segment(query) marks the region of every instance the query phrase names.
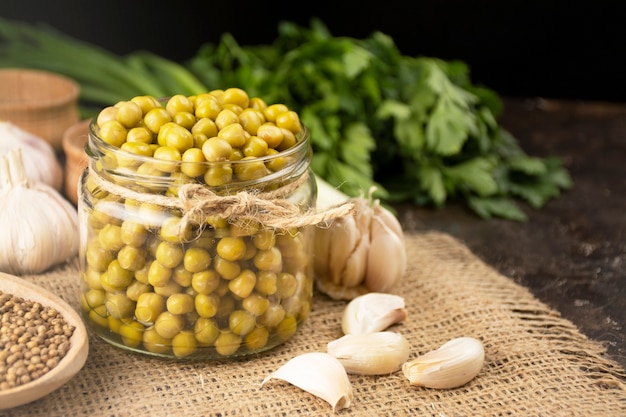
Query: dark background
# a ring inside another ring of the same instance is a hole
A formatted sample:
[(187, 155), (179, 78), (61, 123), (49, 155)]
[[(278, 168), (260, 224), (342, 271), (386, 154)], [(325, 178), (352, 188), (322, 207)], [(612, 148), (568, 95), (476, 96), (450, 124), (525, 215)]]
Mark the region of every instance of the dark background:
[(30, 0), (1, 0), (0, 17), (34, 23), (45, 23), (65, 33), (121, 54), (145, 48), (181, 62), (194, 55), (203, 42), (218, 43), (223, 32), (230, 32), (241, 45), (270, 44), (277, 35), (277, 25), (280, 20), (288, 20), (308, 26), (311, 17), (318, 17), (327, 25), (333, 35), (363, 38), (378, 30), (391, 36), (403, 54), (432, 56), (448, 60), (457, 59), (469, 64), (473, 82), (493, 89), (503, 96), (516, 96), (613, 101), (626, 101), (625, 66), (622, 62), (626, 49), (626, 2), (602, 0), (591, 2), (547, 1), (392, 1), (285, 2), (269, 0), (252, 2), (244, 1), (177, 1), (112, 0), (96, 2), (81, 0), (34, 1)]

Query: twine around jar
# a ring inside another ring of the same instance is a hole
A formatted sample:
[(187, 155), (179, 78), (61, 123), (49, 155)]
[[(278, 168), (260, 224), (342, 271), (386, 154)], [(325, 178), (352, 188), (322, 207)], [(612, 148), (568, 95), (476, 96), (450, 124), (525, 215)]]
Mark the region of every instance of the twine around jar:
[(219, 195), (202, 184), (184, 184), (180, 186), (177, 197), (140, 192), (118, 185), (105, 179), (89, 167), (89, 176), (99, 188), (107, 192), (144, 203), (149, 203), (173, 209), (180, 209), (182, 214), (179, 230), (183, 231), (191, 224), (203, 225), (210, 216), (228, 220), (229, 224), (244, 226), (253, 222), (269, 228), (280, 229), (297, 228), (314, 225), (326, 226), (329, 221), (356, 213), (357, 207), (354, 202), (349, 201), (321, 211), (309, 209), (302, 213), (300, 206), (284, 198), (308, 180), (309, 176), (308, 172), (302, 175), (295, 181), (270, 192), (241, 191), (230, 195)]

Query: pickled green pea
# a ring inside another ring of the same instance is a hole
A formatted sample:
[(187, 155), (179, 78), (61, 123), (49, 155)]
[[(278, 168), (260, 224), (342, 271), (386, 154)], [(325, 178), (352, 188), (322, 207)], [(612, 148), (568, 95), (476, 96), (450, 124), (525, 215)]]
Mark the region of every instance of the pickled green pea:
[(116, 318), (111, 315), (110, 314), (107, 318), (107, 325), (110, 331), (114, 333), (119, 334), (120, 329), (125, 320), (130, 320), (130, 317), (122, 318)]
[(219, 328), (215, 322), (209, 318), (200, 317), (195, 321), (194, 326), (194, 333), (197, 341), (202, 345), (208, 346), (213, 344), (217, 338), (219, 336), (220, 332)]
[(242, 337), (230, 331), (222, 331), (215, 341), (215, 348), (218, 354), (225, 356), (229, 356), (234, 354), (240, 347), (242, 342)]
[(172, 121), (171, 115), (167, 111), (167, 110), (161, 107), (157, 107), (148, 111), (144, 116), (143, 120), (144, 126), (148, 128), (153, 134), (158, 134), (162, 126), (167, 123)]
[(253, 293), (246, 297), (242, 301), (242, 305), (243, 309), (249, 312), (255, 316), (260, 316), (265, 313), (265, 312), (269, 306), (270, 302), (267, 298), (257, 293)]
[(285, 341), (292, 337), (296, 332), (298, 323), (296, 318), (292, 315), (287, 315), (279, 324), (276, 328), (276, 333), (280, 340)]
[(194, 104), (190, 98), (182, 94), (175, 94), (168, 99), (165, 105), (165, 108), (172, 117), (179, 112), (188, 112), (190, 113), (194, 111)]
[(197, 294), (194, 300), (194, 306), (196, 311), (200, 317), (209, 318), (214, 317), (217, 313), (219, 309), (220, 302), (220, 298), (215, 294)]
[(174, 281), (170, 280), (169, 282), (164, 285), (160, 286), (155, 286), (153, 287), (153, 291), (158, 294), (168, 297), (174, 294), (178, 293), (182, 291), (182, 287)]
[(279, 146), (275, 147), (279, 151), (283, 151), (288, 149), (296, 145), (297, 141), (295, 134), (289, 130), (281, 128), (281, 129), (283, 133), (283, 139)]
[(210, 138), (203, 143), (201, 151), (206, 161), (211, 162), (220, 162), (229, 161), (231, 157), (233, 150), (233, 146), (226, 140), (222, 138), (218, 137), (208, 137)]
[(121, 324), (119, 331), (123, 344), (129, 347), (137, 347), (141, 344), (143, 337), (144, 326), (136, 321), (133, 321), (126, 322)]
[(166, 161), (163, 163), (155, 162), (154, 167), (160, 171), (168, 173), (172, 173), (178, 171), (178, 163), (182, 160), (182, 156), (180, 151), (176, 147), (164, 145), (159, 147), (154, 151), (153, 158), (160, 161)]
[(247, 334), (254, 329), (256, 322), (255, 317), (250, 313), (244, 310), (234, 310), (229, 316), (229, 327), (232, 332), (238, 335), (243, 336)]
[(222, 94), (222, 104), (233, 104), (238, 106), (242, 108), (247, 108), (249, 104), (249, 97), (247, 92), (240, 88), (232, 87), (224, 90)]
[(98, 135), (104, 142), (112, 146), (119, 148), (126, 140), (127, 130), (121, 123), (116, 120), (105, 121), (101, 126)]
[(230, 292), (239, 298), (245, 298), (249, 296), (252, 292), (256, 284), (256, 277), (255, 273), (251, 270), (245, 269), (236, 277), (229, 281), (228, 286)]
[(232, 167), (228, 164), (218, 164), (220, 165), (210, 166), (204, 175), (203, 179), (206, 184), (212, 187), (216, 187), (231, 183), (233, 174)]
[(183, 261), (185, 269), (193, 273), (202, 271), (208, 269), (211, 263), (212, 258), (210, 253), (202, 248), (196, 247), (190, 247), (185, 251)]
[(242, 148), (244, 156), (253, 157), (262, 157), (266, 155), (268, 151), (268, 143), (256, 136), (250, 136), (246, 141)]
[(255, 247), (260, 250), (268, 250), (275, 245), (275, 231), (272, 229), (262, 229), (252, 237), (252, 241)]
[(191, 129), (191, 133), (194, 135), (203, 135), (208, 138), (217, 136), (218, 129), (213, 119), (209, 118), (199, 118)]
[(146, 324), (155, 322), (158, 316), (164, 311), (165, 305), (165, 300), (163, 296), (152, 292), (147, 292), (139, 296), (136, 302), (134, 315), (139, 322)]
[(162, 241), (157, 247), (155, 255), (156, 260), (162, 265), (166, 267), (171, 269), (176, 267), (182, 262), (184, 257), (184, 253), (183, 249), (180, 245), (174, 244), (166, 241)]
[(209, 294), (213, 292), (217, 289), (220, 284), (221, 278), (219, 274), (214, 270), (204, 270), (206, 271), (197, 272), (192, 275), (191, 283), (191, 287), (199, 294)]
[(140, 106), (135, 102), (131, 101), (127, 101), (119, 105), (118, 110), (116, 114), (116, 120), (122, 124), (125, 128), (131, 128), (139, 124), (142, 119), (143, 114)]
[(258, 97), (254, 97), (249, 99), (249, 107), (256, 110), (263, 112), (267, 107), (266, 103), (262, 98)]
[(106, 295), (105, 291), (97, 289), (92, 289), (81, 294), (81, 305), (85, 310), (89, 310), (93, 308), (104, 304), (106, 299)]
[(132, 280), (134, 281), (127, 287), (126, 292), (127, 297), (133, 301), (137, 301), (138, 297), (142, 294), (152, 291), (152, 287), (148, 284), (143, 283), (136, 280)]
[[(247, 138), (247, 134), (241, 125), (237, 123), (233, 123), (223, 127), (218, 133), (217, 137), (223, 139), (227, 142), (234, 148), (238, 148), (243, 147), (245, 143)], [(218, 121), (215, 123), (219, 126)], [(222, 112), (228, 111), (227, 109)]]
[(273, 272), (269, 271), (257, 271), (257, 278), (255, 286), (255, 290), (261, 294), (266, 295), (271, 295), (277, 292), (278, 285), (278, 281), (277, 274)]
[(268, 149), (267, 156), (272, 156), (266, 160), (266, 166), (269, 170), (273, 172), (277, 172), (281, 170), (286, 168), (289, 159), (285, 157), (281, 156), (279, 151), (275, 149)]
[(134, 276), (133, 272), (122, 267), (118, 260), (116, 259), (109, 263), (107, 270), (107, 284), (118, 289), (123, 289), (127, 287), (134, 280)]
[(282, 269), (282, 255), (280, 250), (275, 246), (267, 250), (259, 250), (253, 259), (254, 264), (257, 269), (275, 272), (280, 272)]
[(93, 289), (103, 289), (100, 281), (101, 272), (97, 271), (90, 267), (87, 267), (84, 276), (84, 280), (88, 288)]
[(259, 350), (266, 346), (269, 339), (269, 333), (268, 329), (262, 326), (257, 326), (249, 333), (244, 337), (244, 343), (247, 348), (252, 351)]
[(154, 328), (157, 333), (162, 337), (166, 339), (171, 339), (182, 330), (184, 329), (185, 323), (183, 317), (179, 316), (173, 314), (168, 311), (164, 311), (157, 317), (154, 324)]
[(190, 312), (194, 310), (194, 297), (188, 294), (184, 293), (176, 293), (169, 296), (166, 301), (166, 308), (170, 313), (178, 315), (182, 315)]
[(96, 325), (104, 328), (108, 327), (108, 313), (105, 304), (95, 307), (88, 312), (88, 316), (90, 321)]
[[(215, 120), (221, 111), (221, 107), (218, 101), (213, 97), (207, 99), (197, 100), (196, 102), (194, 114), (198, 119), (207, 118)], [(206, 95), (209, 97), (211, 95)]]
[(110, 316), (117, 319), (132, 317), (134, 312), (135, 307), (135, 303), (131, 300), (124, 294), (109, 294), (107, 298), (105, 303), (106, 309)]
[(278, 293), (281, 298), (286, 298), (290, 297), (294, 295), (298, 287), (298, 282), (295, 276), (290, 273), (282, 272), (278, 274)]
[[(130, 129), (127, 133), (126, 142), (124, 145), (133, 144), (138, 144), (149, 145), (153, 143), (154, 139), (154, 135), (149, 129), (144, 126), (138, 126)], [(143, 155), (143, 152), (138, 154)], [(124, 149), (124, 146), (121, 147)]]
[[(159, 232), (159, 237), (167, 242), (178, 243), (182, 241), (187, 241), (191, 238), (192, 234), (192, 230), (191, 225), (187, 224), (183, 229), (181, 226), (181, 217), (171, 216), (162, 220), (161, 224), (161, 228)], [(182, 254), (179, 261), (179, 263), (182, 259)]]
[(144, 266), (140, 269), (134, 271), (134, 279), (145, 284), (149, 284), (149, 272), (152, 262), (146, 262)]
[(124, 242), (121, 238), (121, 227), (116, 225), (111, 224), (107, 224), (102, 228), (98, 234), (98, 237), (102, 248), (106, 250), (115, 251), (119, 250), (124, 246)]
[(191, 355), (196, 352), (197, 348), (197, 342), (195, 336), (193, 332), (188, 330), (183, 330), (172, 338), (171, 342), (173, 354), (177, 357), (185, 357)]
[(125, 156), (120, 153), (117, 157), (117, 161), (119, 166), (123, 167), (134, 168), (138, 167), (142, 163), (138, 160), (137, 156), (142, 156), (149, 157), (153, 156), (155, 149), (152, 144), (147, 144), (135, 142), (126, 142), (121, 145), (120, 149), (133, 155)]
[(96, 124), (100, 127), (107, 121), (116, 120), (116, 115), (118, 111), (118, 108), (114, 106), (109, 106), (102, 109), (97, 116), (96, 120)]
[(236, 261), (242, 259), (245, 255), (247, 250), (246, 243), (244, 239), (240, 237), (232, 237), (228, 236), (222, 238), (217, 244), (216, 249), (217, 255), (224, 259), (228, 261)]
[(144, 115), (154, 108), (161, 106), (160, 102), (152, 96), (148, 95), (143, 95), (141, 96), (135, 96), (130, 100), (134, 102), (139, 105)]
[(150, 264), (150, 267), (148, 273), (148, 283), (153, 286), (158, 287), (164, 286), (169, 283), (172, 275), (172, 269), (164, 266), (156, 260)]
[(258, 318), (259, 323), (269, 328), (274, 328), (278, 326), (282, 322), (286, 316), (286, 312), (281, 304), (271, 303), (267, 308), (264, 314)]
[[(176, 124), (172, 121), (173, 125), (167, 129), (162, 129), (157, 138), (158, 141), (161, 145), (161, 140), (163, 141), (162, 145), (177, 149), (181, 153), (194, 146), (193, 134), (189, 130), (182, 126)], [(164, 137), (161, 139), (161, 132), (164, 132)]]
[(266, 142), (269, 148), (276, 148), (280, 145), (283, 140), (284, 136), (283, 132), (281, 128), (270, 122), (266, 122), (265, 124), (261, 125), (257, 131), (256, 136)]
[(269, 170), (263, 162), (254, 157), (249, 157), (245, 156), (241, 161), (245, 161), (245, 163), (236, 163), (234, 166), (234, 172), (237, 177), (242, 181), (247, 181), (259, 179), (264, 177), (269, 174)]
[(241, 266), (237, 262), (225, 260), (225, 259), (219, 256), (215, 256), (213, 263), (213, 269), (223, 278), (227, 280), (231, 280), (240, 274), (241, 270)]
[(193, 147), (188, 149), (183, 153), (182, 158), (182, 162), (180, 168), (181, 172), (191, 178), (199, 177), (204, 175), (207, 169), (206, 160), (202, 151), (203, 150)]
[(251, 135), (256, 135), (257, 130), (261, 125), (265, 123), (265, 118), (262, 112), (258, 110), (250, 108), (245, 108), (239, 115), (239, 122), (247, 133)]
[(184, 267), (184, 265), (179, 265), (173, 269), (172, 276), (173, 281), (182, 287), (190, 287), (192, 282), (193, 274)]
[(215, 118), (215, 123), (218, 129), (218, 135), (222, 131), (228, 126), (235, 125), (239, 125), (239, 119), (237, 114), (231, 110), (222, 108)]
[(154, 327), (146, 329), (143, 333), (143, 339), (142, 337), (143, 346), (150, 352), (157, 354), (163, 354), (167, 353), (170, 349), (171, 345), (171, 339), (165, 338), (159, 335), (156, 331)]
[(276, 117), (275, 123), (279, 128), (286, 129), (294, 133), (294, 134), (298, 134), (301, 130), (301, 125), (300, 120), (298, 114), (294, 111), (288, 111), (278, 114)]
[(126, 270), (132, 271), (136, 271), (144, 267), (146, 263), (147, 254), (146, 249), (134, 246), (126, 245), (120, 249), (117, 256), (117, 260), (120, 266)]
[(273, 104), (268, 106), (263, 109), (263, 114), (264, 114), (267, 121), (271, 122), (275, 122), (278, 115), (287, 111), (289, 111), (288, 107), (284, 104), (278, 103), (277, 104)]

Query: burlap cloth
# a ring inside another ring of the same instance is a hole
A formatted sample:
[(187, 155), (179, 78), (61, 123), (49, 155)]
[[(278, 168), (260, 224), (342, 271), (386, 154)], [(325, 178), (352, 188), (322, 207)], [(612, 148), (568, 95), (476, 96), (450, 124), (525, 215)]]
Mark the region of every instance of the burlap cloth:
[[(604, 416), (626, 416), (626, 373), (618, 364), (605, 357), (603, 345), (586, 338), (574, 325), (534, 297), (530, 292), (485, 264), (454, 238), (436, 231), (406, 236), (409, 266), (404, 283), (395, 292), (406, 298), (410, 320), (391, 329), (402, 333), (410, 341), (413, 358), (458, 336), (473, 336), (483, 341), (487, 359), (480, 374), (466, 386), (450, 390), (437, 390), (410, 386), (401, 372), (382, 376), (349, 376), (355, 393), (353, 405), (336, 414), (360, 416)], [(276, 380), (260, 388), (261, 381), (289, 359), (304, 352), (325, 351), (327, 342), (341, 336), (340, 320), (345, 304), (316, 293), (311, 316), (294, 338), (269, 352), (248, 358), (222, 362), (176, 362), (130, 353), (110, 345), (91, 334), (89, 356), (83, 369), (62, 388), (35, 402), (0, 413), (4, 416), (185, 416), (325, 416), (334, 414), (328, 403), (289, 384)], [(73, 261), (47, 274), (28, 278), (53, 291), (78, 309), (78, 282), (77, 261)]]

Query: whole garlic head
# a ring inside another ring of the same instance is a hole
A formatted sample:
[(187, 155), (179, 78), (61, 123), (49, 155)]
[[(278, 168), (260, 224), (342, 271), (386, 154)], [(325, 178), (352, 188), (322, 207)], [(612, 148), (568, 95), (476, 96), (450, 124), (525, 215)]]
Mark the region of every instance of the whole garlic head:
[(317, 226), (315, 233), (314, 256), (314, 268), (317, 287), (322, 292), (334, 299), (350, 300), (360, 295), (370, 292), (387, 292), (399, 282), (406, 272), (407, 262), (406, 251), (403, 231), (398, 219), (377, 200), (356, 197), (348, 200), (357, 203), (357, 213), (334, 220), (328, 227)]

